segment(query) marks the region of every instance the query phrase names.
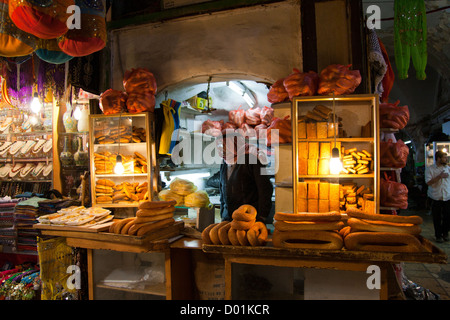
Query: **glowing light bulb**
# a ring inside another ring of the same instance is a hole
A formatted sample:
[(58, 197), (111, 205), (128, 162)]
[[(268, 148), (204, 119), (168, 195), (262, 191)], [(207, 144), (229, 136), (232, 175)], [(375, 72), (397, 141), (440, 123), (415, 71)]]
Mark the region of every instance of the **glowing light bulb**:
[(121, 155), (118, 155), (116, 158), (116, 163), (114, 169), (114, 173), (117, 174), (123, 174), (124, 172), (124, 167), (122, 163), (122, 159)]
[(81, 110), (79, 106), (77, 106), (75, 110), (73, 115), (76, 120), (79, 120), (81, 117)]
[(337, 148), (333, 148), (332, 151), (332, 156), (330, 160), (330, 174), (338, 174), (342, 171), (343, 165), (342, 167), (342, 163), (339, 157), (339, 151)]
[(33, 113), (38, 114), (40, 111), (42, 107), (42, 105), (39, 100), (38, 95), (37, 93), (34, 93), (34, 96), (30, 105), (30, 108)]

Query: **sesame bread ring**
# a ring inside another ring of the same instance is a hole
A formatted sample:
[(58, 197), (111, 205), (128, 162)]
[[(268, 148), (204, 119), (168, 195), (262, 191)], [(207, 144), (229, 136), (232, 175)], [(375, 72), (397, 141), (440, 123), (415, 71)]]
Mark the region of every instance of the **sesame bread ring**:
[(344, 227), (344, 223), (341, 221), (335, 221), (331, 222), (325, 221), (276, 221), (273, 223), (276, 230), (283, 231), (290, 231), (313, 230), (339, 230)]
[(268, 235), (268, 231), (266, 225), (258, 220), (247, 232), (247, 238), (250, 245), (255, 246), (262, 246), (266, 244), (267, 239)]
[(383, 221), (397, 223), (405, 223), (414, 224), (418, 225), (423, 223), (423, 219), (419, 216), (403, 216), (387, 214), (371, 214), (365, 213), (356, 208), (349, 208), (346, 212), (349, 217), (354, 218)]
[(336, 232), (332, 231), (317, 231), (313, 230), (299, 231), (286, 231), (282, 232), (277, 230), (275, 230), (273, 234), (272, 241), (274, 247), (295, 248), (306, 249), (315, 249), (338, 250), (342, 249), (343, 245), (343, 240), (340, 234)]
[(175, 220), (173, 218), (169, 218), (167, 219), (166, 219), (150, 223), (144, 224), (139, 228), (137, 232), (137, 236), (143, 236), (149, 233), (165, 228), (174, 224)]
[(245, 230), (237, 230), (236, 233), (237, 238), (241, 246), (248, 246), (251, 244), (248, 242), (247, 235), (247, 231)]
[(121, 230), (120, 233), (124, 235), (128, 234), (128, 232), (131, 226), (135, 223), (135, 219), (133, 219), (131, 220), (124, 225)]
[(177, 202), (174, 200), (169, 200), (167, 201), (144, 201), (139, 203), (138, 208), (141, 209), (146, 209), (163, 208), (169, 206), (175, 206)]
[(232, 223), (231, 221), (231, 227), (237, 230), (247, 230), (251, 228), (254, 224), (256, 220), (252, 219), (254, 220), (248, 221), (236, 220), (233, 219)]
[(255, 208), (253, 206), (249, 205), (241, 205), (240, 207), (233, 212), (232, 217), (234, 220), (247, 221), (251, 221), (256, 219), (257, 212)]
[(238, 241), (237, 234), (237, 230), (232, 227), (230, 227), (230, 229), (228, 231), (228, 238), (231, 244), (235, 246), (240, 246), (239, 239)]
[(173, 213), (171, 212), (169, 213), (167, 213), (158, 215), (146, 216), (142, 216), (136, 217), (135, 223), (138, 224), (145, 223), (149, 222), (162, 220), (166, 219), (173, 218)]
[(300, 213), (292, 213), (276, 212), (274, 216), (274, 220), (289, 221), (318, 221), (316, 220), (325, 221), (337, 221), (341, 220), (341, 214), (338, 212), (336, 212), (332, 211), (334, 212), (322, 213), (308, 213), (304, 212)]
[(121, 229), (129, 222), (134, 220), (134, 217), (130, 217), (132, 218), (125, 218), (121, 220), (116, 223), (113, 231), (114, 233), (119, 234), (121, 233)]
[(426, 250), (416, 236), (408, 234), (383, 232), (353, 232), (345, 237), (345, 247), (349, 250), (367, 251), (388, 252), (424, 252)]
[(231, 223), (229, 223), (219, 228), (218, 232), (218, 236), (220, 241), (222, 245), (229, 245), (230, 243), (228, 236), (228, 232), (231, 227)]
[(175, 207), (173, 206), (166, 206), (168, 207), (161, 208), (145, 209), (141, 209), (137, 210), (136, 215), (138, 217), (143, 217), (154, 216), (163, 214), (172, 213), (175, 211)]
[(385, 232), (396, 233), (402, 233), (415, 235), (419, 235), (421, 232), (420, 226), (412, 224), (404, 223), (395, 223), (383, 221), (375, 221), (365, 220), (354, 218), (349, 218), (347, 222), (350, 227), (356, 230), (365, 231)]
[(229, 221), (222, 221), (211, 229), (209, 233), (210, 238), (213, 244), (218, 245), (222, 244), (219, 238), (218, 232), (220, 228), (230, 223)]
[(202, 235), (202, 240), (203, 244), (212, 244), (212, 242), (209, 235), (210, 230), (215, 226), (219, 224), (217, 223), (213, 223), (215, 224), (211, 224), (205, 228), (202, 232), (201, 237)]

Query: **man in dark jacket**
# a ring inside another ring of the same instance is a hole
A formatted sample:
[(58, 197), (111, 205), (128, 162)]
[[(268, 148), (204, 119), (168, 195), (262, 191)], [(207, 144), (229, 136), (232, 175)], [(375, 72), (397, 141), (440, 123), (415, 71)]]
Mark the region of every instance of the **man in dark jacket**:
[(253, 147), (246, 144), (242, 136), (236, 133), (232, 134), (228, 134), (222, 138), (222, 146), (220, 140), (218, 145), (219, 153), (223, 149), (222, 153), (224, 160), (220, 168), (220, 189), (221, 216), (222, 220), (232, 221), (232, 213), (242, 205), (246, 204), (251, 205), (257, 209), (257, 221), (265, 222), (271, 210), (272, 204), (272, 200), (273, 186), (270, 180), (270, 176), (265, 173), (264, 166), (258, 158), (257, 152), (252, 152)]

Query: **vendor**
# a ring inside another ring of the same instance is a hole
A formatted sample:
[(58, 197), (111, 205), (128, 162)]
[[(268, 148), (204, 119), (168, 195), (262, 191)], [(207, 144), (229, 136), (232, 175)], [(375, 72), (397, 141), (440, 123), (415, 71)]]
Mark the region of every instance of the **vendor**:
[(237, 132), (233, 131), (226, 134), (216, 140), (218, 150), (224, 160), (220, 168), (220, 201), (221, 207), (220, 212), (222, 221), (231, 221), (233, 212), (242, 205), (246, 204), (251, 205), (257, 209), (257, 221), (265, 222), (271, 210), (272, 204), (273, 185), (270, 180), (270, 176), (265, 173), (264, 166), (261, 162), (256, 147), (245, 143), (244, 137)]

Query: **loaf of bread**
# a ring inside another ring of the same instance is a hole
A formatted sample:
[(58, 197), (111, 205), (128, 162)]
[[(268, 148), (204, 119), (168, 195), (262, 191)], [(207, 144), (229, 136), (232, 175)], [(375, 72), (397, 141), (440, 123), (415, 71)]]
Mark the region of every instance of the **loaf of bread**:
[(308, 183), (308, 199), (319, 199), (319, 183), (315, 182), (312, 182)]
[(308, 142), (302, 142), (298, 143), (298, 157), (301, 158), (307, 159), (309, 156), (308, 146)]
[(328, 200), (329, 198), (329, 188), (330, 184), (327, 182), (320, 182), (319, 185), (319, 199)]
[(321, 213), (325, 213), (330, 211), (329, 208), (329, 200), (327, 200), (319, 199), (319, 211), (317, 212)]
[(322, 139), (326, 139), (327, 137), (327, 122), (317, 122), (317, 138)]
[(317, 162), (317, 158), (309, 158), (311, 159), (307, 159), (307, 163), (308, 163), (307, 167), (307, 171), (308, 175), (317, 175), (317, 169), (318, 165)]
[(298, 174), (301, 175), (307, 175), (308, 173), (308, 159), (306, 158), (299, 158), (298, 161)]
[(319, 143), (317, 142), (310, 142), (308, 148), (308, 158), (311, 159), (315, 159), (319, 158)]
[(331, 158), (331, 143), (327, 142), (321, 142), (320, 145), (320, 158), (327, 158), (327, 159)]
[(298, 138), (302, 139), (306, 139), (307, 135), (306, 134), (306, 122), (304, 121), (299, 121), (298, 124)]
[(330, 171), (329, 170), (329, 165), (330, 161), (329, 159), (325, 159), (321, 158), (320, 160), (319, 158), (318, 174), (321, 175), (328, 175)]
[(319, 200), (317, 199), (310, 199), (309, 197), (308, 202), (308, 212), (319, 212)]
[(306, 124), (307, 138), (310, 139), (316, 139), (317, 137), (317, 123), (315, 122), (307, 122)]

